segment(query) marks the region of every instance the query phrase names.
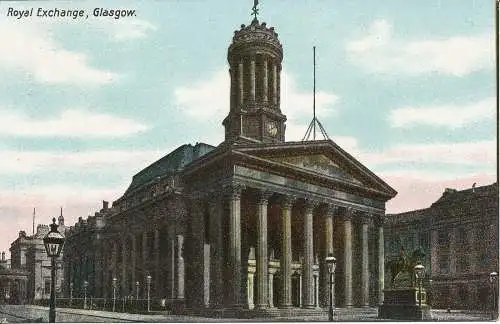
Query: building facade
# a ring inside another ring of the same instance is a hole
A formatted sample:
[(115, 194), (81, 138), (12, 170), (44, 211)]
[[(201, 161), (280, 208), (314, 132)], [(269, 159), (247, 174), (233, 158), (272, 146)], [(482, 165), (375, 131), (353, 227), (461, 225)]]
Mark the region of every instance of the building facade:
[(388, 216), (385, 224), (387, 261), (397, 258), (402, 249), (409, 251), (422, 247), (425, 255), (426, 279), (424, 283), (429, 292), (429, 299), (432, 307), (437, 308), (469, 309), (473, 310), (488, 309), (492, 304), (492, 288), (489, 282), (489, 274), (494, 271), (499, 272), (498, 263), (498, 183), (490, 185), (461, 190), (446, 188), (441, 197), (428, 208)]
[(498, 205), (499, 201), (498, 188), (498, 182), (490, 185), (458, 191), (453, 189), (446, 189), (441, 198), (431, 205), (431, 253), (432, 285), (435, 307), (441, 308), (488, 309), (492, 303), (491, 299), (492, 293), (489, 281), (489, 274), (494, 271), (499, 272), (498, 255), (499, 232)]
[(275, 29), (255, 19), (247, 26), (243, 25), (235, 33), (228, 51), (230, 82), (230, 110), (224, 120), (225, 140), (216, 147), (202, 143), (182, 146), (135, 175), (127, 191), (99, 216), (100, 227), (94, 219), (81, 220), (69, 230), (65, 256), (67, 285), (86, 279), (96, 297), (109, 298), (118, 291), (120, 297), (133, 296), (144, 298), (148, 289), (155, 302), (163, 298), (173, 308), (270, 311), (274, 309), (327, 307), (328, 301), (328, 276), (325, 258), (331, 252), (338, 259), (334, 290), (337, 305), (344, 307), (376, 305), (381, 302), (384, 283), (384, 231), (385, 203), (397, 194), (393, 189), (331, 140), (296, 142), (285, 142), (285, 116), (280, 107), (280, 78), (283, 49)]
[[(11, 269), (27, 272), (26, 293), (26, 300), (32, 303), (36, 301), (50, 298), (51, 282), (51, 259), (47, 256), (43, 242), (43, 239), (49, 231), (49, 225), (38, 224), (35, 234), (27, 236), (25, 231), (20, 231), (17, 239), (11, 243), (10, 251), (11, 255)], [(61, 257), (56, 262), (57, 266), (56, 277), (56, 295), (62, 295), (64, 265)], [(65, 235), (66, 229), (62, 212), (58, 218), (58, 229), (61, 234)]]

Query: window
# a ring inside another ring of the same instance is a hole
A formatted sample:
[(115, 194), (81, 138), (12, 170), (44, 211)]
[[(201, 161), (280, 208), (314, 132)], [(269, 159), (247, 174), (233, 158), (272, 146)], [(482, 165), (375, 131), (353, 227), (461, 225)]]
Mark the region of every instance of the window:
[(421, 232), (419, 235), (419, 247), (421, 247), (425, 250), (429, 245), (428, 233), (424, 232)]
[(44, 286), (45, 286), (44, 289), (44, 294), (50, 294), (51, 286), (51, 280), (46, 278), (45, 277)]
[(460, 244), (466, 244), (467, 242), (466, 231), (464, 227), (459, 227), (457, 230), (457, 237), (456, 235), (457, 243)]
[(443, 254), (439, 255), (439, 269), (441, 273), (447, 273), (448, 271), (449, 266), (448, 263), (448, 255), (446, 254)]
[(468, 257), (466, 255), (465, 257), (457, 258), (457, 271), (460, 272), (467, 272), (469, 267)]
[(438, 243), (440, 244), (444, 244), (448, 243), (448, 232), (442, 229), (443, 230), (439, 230), (438, 235)]

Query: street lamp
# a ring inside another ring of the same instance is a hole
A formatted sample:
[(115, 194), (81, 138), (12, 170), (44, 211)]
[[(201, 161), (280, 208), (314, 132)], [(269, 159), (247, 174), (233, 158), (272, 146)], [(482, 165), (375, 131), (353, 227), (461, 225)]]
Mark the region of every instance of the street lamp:
[(71, 282), (70, 285), (70, 297), (69, 304), (70, 308), (72, 306), (72, 302), (73, 288), (73, 282)]
[(112, 280), (113, 290), (113, 306), (112, 311), (115, 312), (116, 295), (116, 291), (117, 279), (115, 276)]
[(83, 285), (84, 291), (84, 303), (83, 308), (86, 309), (87, 309), (87, 293), (88, 281), (84, 281)]
[(150, 311), (150, 291), (151, 281), (152, 277), (149, 275), (146, 277), (147, 281), (147, 309), (149, 313)]
[(326, 263), (328, 267), (329, 277), (329, 321), (333, 321), (333, 317), (334, 297), (334, 290), (333, 286), (334, 282), (333, 278), (334, 276), (336, 265), (336, 259), (333, 255), (332, 253), (329, 253), (325, 260)]
[(498, 273), (496, 272), (491, 272), (489, 276), (489, 280), (491, 285), (493, 301), (492, 315), (492, 319), (496, 319), (496, 309), (497, 305), (496, 296), (496, 289), (498, 277)]
[(139, 281), (136, 281), (135, 286), (136, 284), (136, 308), (138, 311), (139, 307), (139, 293), (140, 285)]
[(56, 218), (52, 218), (53, 223), (50, 226), (50, 232), (45, 236), (43, 240), (45, 248), (47, 254), (51, 259), (51, 286), (50, 301), (49, 318), (49, 322), (54, 323), (56, 315), (55, 306), (56, 300), (55, 296), (56, 276), (56, 259), (60, 256), (65, 240), (64, 236), (58, 231), (58, 226), (56, 223)]
[(419, 307), (423, 306), (422, 305), (422, 281), (424, 277), (425, 273), (425, 269), (423, 265), (419, 263), (414, 267), (415, 274), (419, 284)]

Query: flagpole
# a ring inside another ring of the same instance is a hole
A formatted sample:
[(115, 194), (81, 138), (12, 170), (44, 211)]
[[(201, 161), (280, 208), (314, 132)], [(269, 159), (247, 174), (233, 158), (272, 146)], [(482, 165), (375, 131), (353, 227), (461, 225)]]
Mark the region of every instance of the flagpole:
[(34, 236), (35, 232), (35, 207), (33, 210), (33, 216), (32, 229), (32, 233)]
[[(497, 121), (499, 120), (499, 90), (500, 85), (499, 82), (499, 26), (499, 9), (500, 11), (499, 4), (500, 0), (495, 0), (495, 56), (496, 78), (496, 103)], [(499, 180), (499, 165), (497, 162), (497, 183)], [(499, 126), (497, 122), (497, 139), (498, 139), (500, 134), (499, 130)], [(497, 154), (497, 160), (499, 155), (499, 148), (497, 144), (496, 148)]]

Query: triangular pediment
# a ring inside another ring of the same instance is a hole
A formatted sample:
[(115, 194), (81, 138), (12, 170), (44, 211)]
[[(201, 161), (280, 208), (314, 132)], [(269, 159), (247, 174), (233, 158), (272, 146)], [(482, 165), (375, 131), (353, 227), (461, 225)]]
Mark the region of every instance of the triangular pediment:
[(397, 192), (365, 166), (358, 161), (352, 156), (341, 148), (331, 140), (307, 142), (288, 142), (275, 144), (238, 146), (234, 152), (238, 152), (242, 154), (242, 161), (246, 164), (256, 163), (275, 172), (283, 172), (290, 175), (296, 171), (298, 177), (306, 177), (311, 176), (311, 181), (317, 181), (324, 183), (332, 182), (333, 187), (337, 183), (358, 190), (368, 191), (387, 198), (391, 198), (395, 196)]
[(312, 154), (310, 155), (287, 156), (279, 157), (273, 157), (268, 159), (270, 160), (285, 164), (301, 169), (317, 173), (331, 177), (341, 179), (350, 182), (358, 184), (362, 184), (362, 181), (361, 181), (341, 168), (341, 166), (323, 154)]

